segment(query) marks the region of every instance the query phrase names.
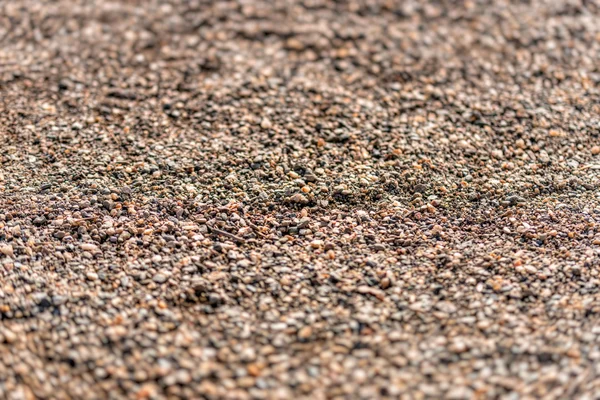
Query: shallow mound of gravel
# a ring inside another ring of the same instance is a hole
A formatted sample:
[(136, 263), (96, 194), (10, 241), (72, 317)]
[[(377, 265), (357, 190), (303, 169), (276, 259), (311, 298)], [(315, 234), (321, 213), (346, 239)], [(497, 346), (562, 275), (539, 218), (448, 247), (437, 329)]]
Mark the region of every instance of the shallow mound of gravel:
[(225, 1), (183, 0), (159, 1), (0, 1), (0, 399), (159, 399), (168, 398), (249, 399), (412, 398), (594, 399), (600, 391), (600, 70), (600, 5), (594, 1)]

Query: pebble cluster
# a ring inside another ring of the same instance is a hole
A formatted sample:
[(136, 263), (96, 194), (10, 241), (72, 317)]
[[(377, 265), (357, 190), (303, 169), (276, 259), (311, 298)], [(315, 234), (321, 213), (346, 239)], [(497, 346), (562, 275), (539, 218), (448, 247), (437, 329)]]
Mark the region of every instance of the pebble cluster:
[(594, 0), (468, 1), (302, 0), (121, 0), (13, 0), (0, 3), (0, 399), (291, 399), (437, 399), (598, 399), (600, 381), (600, 4)]

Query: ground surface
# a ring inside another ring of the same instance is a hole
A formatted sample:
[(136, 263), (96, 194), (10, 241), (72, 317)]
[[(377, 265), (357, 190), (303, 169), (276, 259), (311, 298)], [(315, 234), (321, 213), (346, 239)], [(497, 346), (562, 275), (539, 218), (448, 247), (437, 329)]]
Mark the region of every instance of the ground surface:
[(45, 398), (283, 398), (593, 398), (600, 393), (600, 198), (600, 102), (600, 9), (597, 1), (287, 1), (24, 1), (0, 1), (0, 399)]

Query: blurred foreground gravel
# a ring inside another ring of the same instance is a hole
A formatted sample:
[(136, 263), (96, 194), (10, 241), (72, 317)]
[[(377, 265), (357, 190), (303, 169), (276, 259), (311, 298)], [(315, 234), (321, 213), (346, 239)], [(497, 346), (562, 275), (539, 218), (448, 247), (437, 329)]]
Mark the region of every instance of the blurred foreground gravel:
[(600, 394), (600, 23), (599, 1), (242, 1), (147, 1), (0, 1), (0, 398), (14, 399), (374, 399), (378, 398), (435, 399), (597, 399)]

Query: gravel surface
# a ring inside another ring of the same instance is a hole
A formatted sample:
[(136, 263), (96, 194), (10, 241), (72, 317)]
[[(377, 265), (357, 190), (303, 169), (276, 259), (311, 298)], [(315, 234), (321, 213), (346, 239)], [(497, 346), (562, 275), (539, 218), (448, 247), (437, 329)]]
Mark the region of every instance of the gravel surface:
[(597, 0), (465, 1), (224, 1), (182, 0), (160, 1), (0, 0), (0, 399), (161, 399), (165, 398), (254, 399), (407, 398), (598, 399), (600, 391), (600, 4)]

